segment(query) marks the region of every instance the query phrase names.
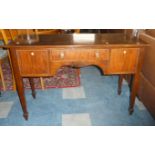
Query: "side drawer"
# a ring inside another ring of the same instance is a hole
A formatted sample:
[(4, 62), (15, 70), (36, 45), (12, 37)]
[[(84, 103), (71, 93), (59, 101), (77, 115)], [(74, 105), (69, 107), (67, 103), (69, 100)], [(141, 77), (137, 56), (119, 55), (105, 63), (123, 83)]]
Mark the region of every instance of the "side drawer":
[(49, 73), (49, 50), (45, 49), (33, 49), (27, 50), (21, 49), (23, 50), (18, 50), (16, 51), (17, 55), (18, 62), (21, 74), (25, 76), (30, 75), (37, 75), (35, 76), (44, 75), (48, 75)]
[(136, 70), (139, 54), (139, 49), (137, 48), (117, 48), (119, 49), (115, 48), (117, 49), (111, 49), (109, 65), (108, 70), (108, 72), (113, 74), (122, 73), (134, 73)]

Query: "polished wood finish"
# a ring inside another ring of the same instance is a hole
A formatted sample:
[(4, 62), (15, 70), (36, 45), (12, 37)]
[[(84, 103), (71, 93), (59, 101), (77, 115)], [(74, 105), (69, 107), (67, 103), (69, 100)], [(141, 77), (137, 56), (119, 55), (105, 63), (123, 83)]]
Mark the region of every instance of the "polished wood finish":
[(109, 70), (109, 73), (117, 74), (120, 73), (128, 73), (126, 72), (132, 73), (132, 72), (134, 73), (137, 67), (137, 62), (139, 53), (139, 49), (135, 48), (119, 48), (121, 49), (115, 48), (117, 49), (112, 49), (111, 51), (111, 55), (110, 62), (108, 70)]
[(130, 98), (129, 113), (132, 114), (134, 110), (135, 97), (136, 97), (139, 85), (140, 73), (142, 67), (144, 56), (144, 48), (142, 48), (140, 54), (138, 58), (139, 60), (137, 63), (137, 67), (135, 73), (136, 74), (133, 74), (132, 84), (131, 89)]
[[(131, 89), (130, 101), (129, 108), (130, 115), (133, 111), (135, 98), (137, 91), (139, 83), (139, 75), (141, 68), (143, 60), (144, 47), (148, 46), (142, 42), (138, 41), (132, 40), (127, 39), (125, 35), (121, 34), (88, 34), (76, 36), (73, 34), (57, 35), (43, 35), (39, 36), (38, 41), (33, 43), (29, 44), (23, 42), (21, 43), (17, 40), (3, 47), (11, 49), (11, 57), (13, 61), (13, 66), (15, 73), (15, 77), (17, 84), (17, 89), (20, 99), (24, 114), (25, 119), (28, 119), (28, 115), (24, 93), (24, 89), (22, 79), (24, 77), (38, 77), (42, 76), (44, 77), (49, 76), (53, 76), (61, 66), (82, 67), (90, 65), (94, 65), (100, 68), (105, 75), (109, 75), (116, 74), (121, 75), (119, 79), (119, 83), (118, 92), (120, 95), (121, 91), (122, 79), (123, 75), (129, 74), (133, 75), (133, 81)], [(31, 78), (30, 81), (33, 96), (35, 97), (34, 86)]]
[(49, 54), (48, 50), (41, 49), (35, 50), (31, 49), (33, 50), (17, 50), (17, 54), (19, 67), (20, 69), (20, 74), (23, 76), (32, 76), (37, 75), (41, 76), (42, 75), (44, 76), (49, 74), (49, 61), (47, 61), (49, 58)]
[(10, 48), (11, 58), (13, 61), (12, 65), (13, 65), (14, 72), (16, 83), (17, 91), (20, 101), (23, 112), (23, 115), (26, 120), (28, 120), (28, 114), (26, 100), (24, 94), (24, 88), (22, 76), (20, 75), (20, 71), (17, 58), (16, 48)]

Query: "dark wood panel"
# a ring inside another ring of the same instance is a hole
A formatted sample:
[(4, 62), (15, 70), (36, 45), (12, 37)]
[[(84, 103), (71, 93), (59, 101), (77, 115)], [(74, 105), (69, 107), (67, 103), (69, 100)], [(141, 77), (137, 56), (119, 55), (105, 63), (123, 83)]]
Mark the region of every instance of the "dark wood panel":
[(108, 72), (109, 73), (115, 74), (120, 73), (126, 73), (124, 72), (128, 73), (130, 72), (132, 73), (136, 72), (136, 67), (138, 59), (139, 51), (137, 48), (121, 48), (117, 49), (112, 49), (111, 52), (109, 65)]
[(94, 61), (98, 61), (109, 60), (109, 49), (74, 49), (70, 48), (72, 49), (52, 49), (51, 52), (50, 60), (53, 61), (87, 61), (85, 62)]
[[(81, 46), (94, 48), (96, 44), (97, 48), (102, 47), (100, 48), (107, 47), (111, 47), (116, 46), (118, 47), (123, 46), (125, 45), (126, 47), (131, 46), (140, 47), (144, 46), (145, 43), (139, 40), (135, 40), (132, 38), (127, 38), (124, 34), (120, 33), (115, 33), (117, 34), (111, 33), (112, 34), (107, 33), (109, 34), (63, 34), (45, 35), (40, 35), (36, 37), (37, 39), (36, 41), (29, 43), (28, 42), (26, 39), (27, 38), (25, 35), (25, 43), (23, 39), (21, 42), (21, 38), (20, 36), (16, 38), (17, 39), (13, 42), (10, 42), (7, 46), (7, 47), (18, 46), (16, 47), (31, 46), (29, 47), (36, 46), (54, 46), (65, 47), (65, 48), (70, 46), (71, 47), (81, 47)], [(24, 39), (24, 36), (23, 37)]]
[(37, 50), (33, 50), (34, 49), (30, 50), (18, 50), (16, 51), (18, 56), (18, 61), (21, 74), (22, 75), (26, 76), (27, 75), (39, 75), (37, 74), (42, 75), (42, 74), (44, 75), (49, 74), (49, 63), (48, 58), (49, 60), (49, 54), (48, 50), (42, 50), (44, 49)]

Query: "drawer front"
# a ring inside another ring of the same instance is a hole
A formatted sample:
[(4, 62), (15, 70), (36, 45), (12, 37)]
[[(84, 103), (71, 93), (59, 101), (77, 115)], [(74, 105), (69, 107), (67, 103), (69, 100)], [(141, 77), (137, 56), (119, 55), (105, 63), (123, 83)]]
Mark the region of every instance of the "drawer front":
[(93, 61), (97, 61), (108, 60), (109, 58), (109, 54), (108, 49), (52, 49), (51, 52), (50, 60), (53, 61), (86, 61), (88, 62)]
[(110, 55), (110, 60), (108, 70), (109, 73), (115, 73), (113, 74), (122, 73), (134, 73), (136, 69), (138, 60), (139, 53), (139, 49), (135, 48), (123, 48), (121, 49), (112, 49)]
[(39, 49), (40, 50), (17, 50), (17, 54), (19, 66), (21, 74), (26, 76), (27, 75), (37, 75), (35, 76), (43, 75), (47, 75), (49, 72), (49, 51), (44, 49), (43, 50)]

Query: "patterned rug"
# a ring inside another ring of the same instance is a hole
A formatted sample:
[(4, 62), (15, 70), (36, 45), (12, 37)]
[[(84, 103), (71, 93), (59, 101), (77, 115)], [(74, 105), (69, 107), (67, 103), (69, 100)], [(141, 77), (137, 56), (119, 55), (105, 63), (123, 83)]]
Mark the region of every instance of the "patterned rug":
[[(79, 69), (72, 68), (68, 67), (64, 67), (60, 68), (55, 76), (46, 78), (43, 78), (45, 89), (48, 88), (58, 88), (75, 87), (80, 86), (80, 74)], [(12, 79), (10, 67), (8, 63), (9, 62), (6, 62), (2, 64), (3, 74), (4, 72), (4, 77), (7, 89), (8, 90), (12, 90)], [(40, 78), (34, 78), (35, 88), (37, 89), (41, 89), (41, 87)], [(30, 87), (29, 82), (27, 78), (25, 78), (23, 79), (24, 83), (24, 87), (28, 89), (30, 89)], [(2, 90), (2, 85), (0, 80), (0, 90)]]

